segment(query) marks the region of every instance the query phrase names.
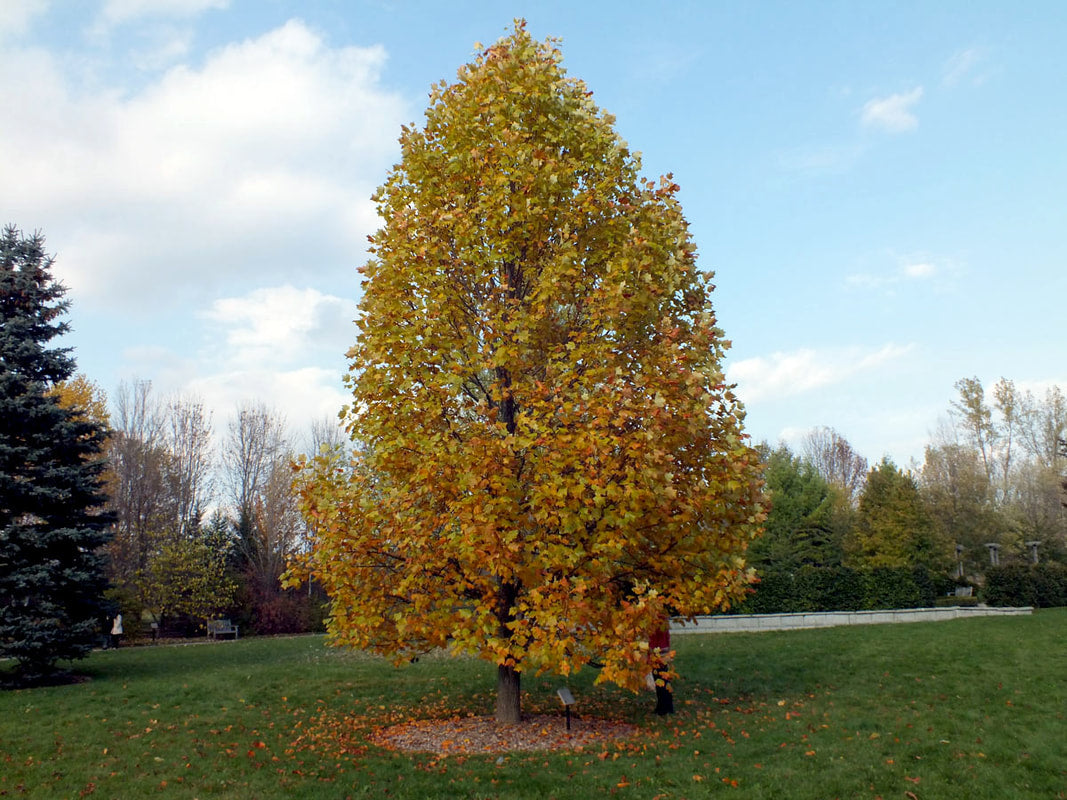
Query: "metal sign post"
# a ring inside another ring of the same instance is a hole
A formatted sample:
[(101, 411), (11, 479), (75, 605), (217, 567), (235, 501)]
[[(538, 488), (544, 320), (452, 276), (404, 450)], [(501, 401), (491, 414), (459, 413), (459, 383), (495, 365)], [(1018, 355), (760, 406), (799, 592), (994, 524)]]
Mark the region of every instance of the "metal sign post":
[(566, 730), (571, 731), (571, 720), (570, 707), (576, 702), (569, 688), (564, 687), (557, 690), (557, 693), (565, 709), (566, 719)]

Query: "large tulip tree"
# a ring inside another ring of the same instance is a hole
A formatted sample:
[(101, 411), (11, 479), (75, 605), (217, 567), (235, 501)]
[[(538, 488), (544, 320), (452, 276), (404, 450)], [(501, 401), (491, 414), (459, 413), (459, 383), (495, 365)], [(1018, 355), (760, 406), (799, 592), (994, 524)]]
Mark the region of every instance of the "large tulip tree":
[(512, 33), (459, 70), (456, 82), (434, 86), (424, 127), (402, 129), (402, 159), (375, 196), (383, 225), (372, 237), (348, 382), (353, 398), (345, 417), (357, 454), (352, 461), (325, 454), (305, 464), (298, 481), (314, 547), (304, 566), (324, 584), (332, 599), (329, 627), (333, 642), (380, 652), (401, 661), (433, 647), (475, 654), (498, 666), (497, 720), (518, 721), (521, 673), (550, 670), (566, 675), (594, 662), (601, 680), (636, 688), (660, 661), (647, 642), (669, 615), (695, 615), (726, 606), (744, 594), (750, 580), (743, 556), (763, 517), (758, 459), (742, 431), (743, 410), (722, 376), (725, 341), (712, 312), (710, 274), (700, 271), (671, 176), (652, 182), (639, 177), (639, 163), (581, 81), (567, 77), (554, 44), (534, 41), (520, 22)]

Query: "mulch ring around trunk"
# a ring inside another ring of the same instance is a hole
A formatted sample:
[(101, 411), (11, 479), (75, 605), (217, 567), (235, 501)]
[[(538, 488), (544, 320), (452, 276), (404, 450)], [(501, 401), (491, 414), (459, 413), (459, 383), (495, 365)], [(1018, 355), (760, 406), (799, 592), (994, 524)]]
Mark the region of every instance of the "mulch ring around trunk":
[(466, 755), (518, 751), (542, 751), (586, 748), (629, 737), (637, 732), (637, 727), (627, 723), (593, 718), (571, 719), (571, 730), (567, 732), (564, 716), (533, 715), (524, 717), (520, 723), (511, 725), (497, 723), (492, 716), (475, 716), (411, 721), (378, 730), (370, 739), (374, 744), (388, 749), (407, 752), (428, 752), (440, 755), (462, 754)]

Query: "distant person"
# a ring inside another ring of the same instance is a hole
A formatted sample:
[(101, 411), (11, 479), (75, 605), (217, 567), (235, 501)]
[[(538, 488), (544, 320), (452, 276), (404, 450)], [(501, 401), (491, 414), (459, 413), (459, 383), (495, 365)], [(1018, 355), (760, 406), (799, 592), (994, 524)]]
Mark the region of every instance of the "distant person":
[(124, 632), (122, 614), (118, 613), (114, 618), (111, 630), (111, 646), (114, 648), (118, 648), (120, 639)]
[(104, 650), (109, 649), (111, 644), (111, 638), (109, 633), (112, 620), (110, 613), (101, 613), (97, 621), (98, 623), (97, 630), (99, 646)]

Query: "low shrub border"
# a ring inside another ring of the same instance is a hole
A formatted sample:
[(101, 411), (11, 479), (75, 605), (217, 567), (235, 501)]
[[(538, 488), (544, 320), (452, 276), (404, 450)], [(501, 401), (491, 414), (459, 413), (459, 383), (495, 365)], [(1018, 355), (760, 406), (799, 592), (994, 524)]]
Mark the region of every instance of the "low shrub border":
[(988, 568), (983, 596), (985, 603), (994, 606), (1013, 606), (1026, 605), (1043, 608), (1067, 606), (1067, 565), (1049, 562), (1037, 564), (1013, 564)]
[(777, 570), (757, 571), (760, 580), (751, 596), (734, 613), (761, 614), (802, 613), (821, 611), (852, 611), (932, 607), (955, 586), (955, 580), (933, 574), (925, 568), (879, 568), (860, 570), (843, 567), (804, 566), (794, 571)]

